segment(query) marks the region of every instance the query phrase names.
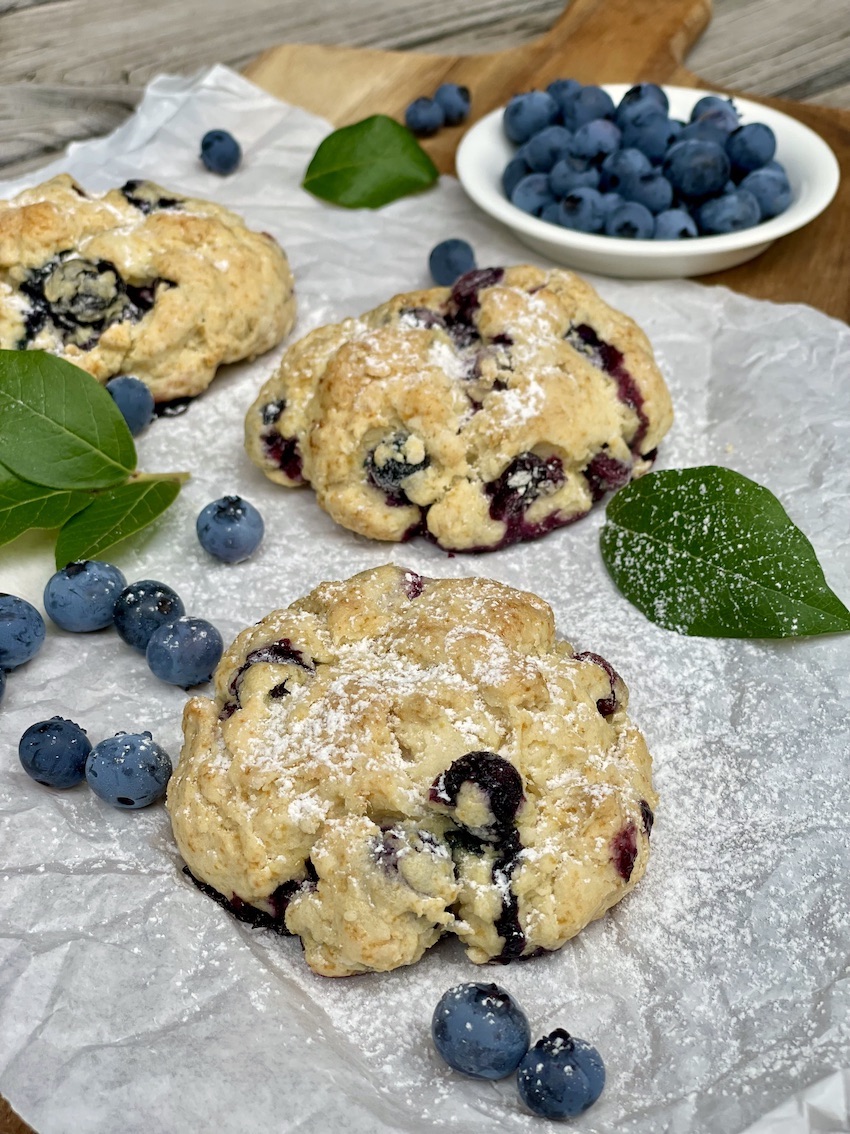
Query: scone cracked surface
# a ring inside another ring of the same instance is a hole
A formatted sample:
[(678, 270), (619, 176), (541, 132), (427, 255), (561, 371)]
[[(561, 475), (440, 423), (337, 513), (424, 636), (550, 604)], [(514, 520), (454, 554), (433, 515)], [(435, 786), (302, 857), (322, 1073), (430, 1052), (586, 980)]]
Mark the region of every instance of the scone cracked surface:
[(582, 517), (601, 496), (647, 470), (672, 420), (670, 397), (646, 336), (630, 318), (606, 305), (590, 285), (569, 271), (520, 267), (475, 270), (460, 278), (453, 286), (400, 295), (359, 318), (319, 328), (289, 348), (276, 374), (265, 384), (246, 418), (246, 448), (253, 461), (274, 481), (287, 487), (311, 483), (321, 506), (341, 525), (373, 539), (400, 541), (420, 532), (451, 551), (485, 550), (536, 537)]
[(474, 962), (505, 961), (558, 948), (632, 889), (646, 869), (654, 804), (650, 753), (626, 714), (627, 690), (609, 663), (555, 638), (552, 610), (536, 596), (484, 579), (433, 580), (388, 565), (319, 588), (241, 633), (226, 653), (215, 674), (215, 699), (194, 698), (185, 706), (183, 751), (169, 786), (167, 805), (180, 852), (195, 880), (222, 896), (235, 912), (257, 911), (257, 918), (301, 937), (307, 962), (319, 974), (339, 976), (412, 964), (444, 933), (457, 934)]
[(90, 196), (69, 175), (61, 175), (0, 204), (0, 349), (42, 349), (62, 356), (103, 382), (118, 374), (132, 374), (148, 384), (158, 402), (193, 396), (207, 388), (219, 365), (255, 357), (278, 343), (293, 326), (295, 311), (292, 275), (285, 255), (272, 236), (251, 231), (235, 213), (214, 203), (175, 194), (148, 181), (135, 180), (99, 196)]

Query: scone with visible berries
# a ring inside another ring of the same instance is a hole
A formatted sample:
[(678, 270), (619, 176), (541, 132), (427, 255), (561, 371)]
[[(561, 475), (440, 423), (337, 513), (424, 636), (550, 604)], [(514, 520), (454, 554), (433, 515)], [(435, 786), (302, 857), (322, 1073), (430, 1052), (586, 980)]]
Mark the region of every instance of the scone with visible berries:
[(265, 384), (246, 418), (246, 447), (253, 461), (274, 481), (287, 487), (311, 483), (320, 505), (340, 524), (372, 539), (399, 541), (421, 532), (448, 550), (488, 550), (535, 537), (583, 517), (598, 498), (647, 470), (673, 418), (670, 397), (646, 336), (630, 318), (606, 305), (589, 284), (568, 270), (521, 267), (472, 270), (452, 286), (400, 295), (360, 317), (317, 329), (288, 350), (276, 374)]
[(292, 275), (284, 252), (270, 235), (251, 231), (236, 213), (213, 203), (169, 192), (148, 181), (129, 181), (120, 188), (92, 197), (68, 175), (61, 175), (0, 204), (0, 349), (42, 349), (62, 356), (103, 382), (119, 374), (131, 374), (147, 383), (158, 403), (193, 396), (206, 389), (221, 364), (253, 358), (277, 344), (293, 326), (295, 311)]
[(168, 806), (178, 847), (195, 881), (241, 918), (300, 936), (308, 965), (322, 975), (339, 976), (412, 964), (445, 933), (457, 934), (474, 962), (503, 961), (557, 949), (631, 890), (645, 872), (656, 797), (651, 782), (651, 759), (642, 736), (626, 715), (627, 689), (608, 661), (555, 638), (552, 610), (541, 598), (483, 578), (433, 580), (390, 565), (317, 587), (311, 594), (243, 631), (225, 654), (215, 674), (215, 699), (194, 697), (184, 709), (184, 748), (168, 790)]

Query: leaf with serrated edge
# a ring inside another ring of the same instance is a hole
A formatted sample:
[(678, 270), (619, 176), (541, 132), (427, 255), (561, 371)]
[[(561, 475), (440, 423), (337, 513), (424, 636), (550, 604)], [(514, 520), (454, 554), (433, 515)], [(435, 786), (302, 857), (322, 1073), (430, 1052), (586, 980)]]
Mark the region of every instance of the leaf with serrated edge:
[(19, 477), (44, 486), (63, 489), (105, 488), (121, 483), (136, 468), (136, 454), (132, 437), (124, 419), (108, 392), (86, 372), (59, 358), (40, 351), (0, 351), (0, 461)]
[(408, 129), (386, 115), (374, 115), (359, 122), (336, 130), (322, 141), (308, 166), (302, 186), (316, 197), (350, 208), (377, 208), (398, 198), (426, 188), (438, 179), (439, 171)]
[(42, 529), (57, 528), (88, 505), (92, 498), (91, 493), (59, 490), (33, 484), (19, 479), (0, 465), (0, 545), (10, 542), (25, 531), (35, 528)]
[(792, 522), (779, 501), (768, 489), (729, 469), (707, 466), (650, 473), (620, 490), (609, 502), (599, 542), (606, 567), (619, 590), (653, 622), (677, 632), (696, 636), (762, 638), (797, 637), (850, 630), (850, 612), (828, 586), (810, 541)]
[(56, 564), (60, 569), (70, 562), (96, 558), (105, 550), (147, 526), (169, 507), (179, 493), (180, 483), (177, 479), (152, 477), (137, 480), (99, 494), (91, 505), (68, 521), (60, 531), (55, 550)]

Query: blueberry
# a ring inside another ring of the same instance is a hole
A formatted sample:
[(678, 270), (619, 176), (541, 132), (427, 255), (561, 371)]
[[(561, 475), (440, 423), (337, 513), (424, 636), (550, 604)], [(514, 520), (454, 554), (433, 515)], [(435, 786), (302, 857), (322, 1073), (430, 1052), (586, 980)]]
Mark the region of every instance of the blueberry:
[(183, 615), (185, 611), (183, 602), (175, 592), (165, 584), (154, 580), (141, 580), (130, 585), (123, 590), (114, 604), (113, 619), (118, 635), (131, 647), (144, 652), (153, 633), (161, 626)]
[(714, 143), (724, 147), (729, 132), (723, 128), (721, 124), (717, 124), (708, 114), (693, 122), (688, 124), (679, 132), (678, 141), (696, 140)]
[(217, 629), (204, 619), (182, 616), (156, 629), (149, 640), (146, 650), (147, 662), (153, 673), (163, 681), (186, 688), (203, 683), (209, 680), (222, 655), (223, 641)]
[(726, 135), (737, 129), (739, 122), (738, 114), (731, 103), (723, 102), (719, 105), (714, 106), (700, 114), (691, 124), (695, 125), (699, 124), (708, 125)]
[(444, 113), (445, 122), (446, 126), (456, 126), (465, 121), (469, 114), (471, 101), (469, 89), (465, 86), (461, 86), (453, 83), (440, 84), (435, 93), (434, 99), (441, 107)]
[(659, 164), (670, 146), (681, 137), (682, 128), (679, 123), (668, 118), (653, 106), (653, 112), (639, 118), (623, 128), (622, 143), (624, 148), (634, 148), (640, 151), (654, 163)]
[(502, 185), (505, 195), (510, 199), (517, 184), (532, 171), (522, 156), (516, 155), (506, 166), (502, 175)]
[(234, 172), (239, 166), (242, 155), (240, 145), (229, 132), (219, 129), (214, 129), (207, 132), (202, 138), (200, 158), (205, 167), (211, 172), (221, 175), (228, 175)]
[(37, 609), (24, 599), (4, 593), (0, 593), (0, 669), (6, 670), (13, 669), (30, 660), (39, 650), (43, 643), (46, 631), (44, 621)]
[(103, 740), (90, 751), (85, 766), (85, 776), (92, 790), (107, 803), (120, 809), (138, 809), (152, 804), (164, 794), (172, 771), (171, 758), (152, 738), (150, 733), (130, 734), (119, 732), (114, 737)]
[(718, 96), (708, 95), (698, 100), (692, 109), (690, 121), (694, 122), (709, 113), (722, 115), (728, 126), (727, 133), (736, 128), (739, 122), (739, 115), (732, 100)]
[(793, 196), (792, 190), (785, 173), (764, 167), (748, 174), (740, 183), (740, 188), (749, 192), (757, 199), (762, 219), (769, 219), (785, 211), (790, 204)]
[(429, 257), (429, 267), (434, 282), (440, 286), (452, 286), (457, 278), (476, 267), (474, 252), (470, 244), (462, 239), (454, 238), (440, 242), (432, 250)]
[(590, 85), (584, 87), (572, 98), (562, 106), (562, 114), (564, 125), (569, 129), (575, 131), (581, 126), (596, 119), (614, 117), (615, 107), (612, 99), (601, 87)]
[(63, 629), (74, 632), (89, 632), (101, 629), (112, 623), (114, 604), (120, 593), (127, 586), (125, 577), (117, 567), (105, 562), (88, 560), (70, 563), (52, 576), (45, 587), (43, 598), (46, 611), (52, 620)]
[(197, 517), (196, 528), (198, 538), (203, 548), (214, 557), (229, 563), (237, 563), (249, 558), (259, 546), (264, 534), (264, 522), (258, 510), (246, 500), (237, 495), (223, 497), (205, 506)]
[(383, 492), (389, 500), (396, 504), (410, 502), (404, 493), (403, 482), (416, 473), (422, 471), (430, 465), (430, 459), (420, 439), (408, 433), (400, 432), (386, 438), (367, 454), (364, 465), (368, 481)]
[(740, 190), (705, 201), (698, 209), (696, 217), (701, 233), (709, 235), (735, 232), (752, 227), (758, 224), (761, 218), (758, 202), (754, 195), (748, 191)]
[(549, 175), (549, 188), (556, 198), (562, 198), (574, 190), (580, 188), (590, 188), (595, 189), (599, 186), (600, 176), (598, 170), (583, 158), (568, 156), (560, 161), (554, 166)]
[(642, 205), (652, 213), (658, 213), (670, 208), (673, 201), (673, 189), (669, 181), (660, 172), (652, 171), (628, 180), (621, 189), (621, 194), (625, 199)]
[(533, 1113), (551, 1119), (561, 1119), (574, 1117), (584, 1112), (599, 1098), (605, 1084), (605, 1072), (602, 1060), (597, 1050), (585, 1041), (573, 1038), (564, 1029), (557, 1029), (533, 1046), (519, 1063), (517, 1075), (519, 1092), (524, 1102)]
[(676, 208), (663, 211), (655, 217), (655, 223), (654, 240), (665, 240), (680, 239), (696, 237), (698, 233), (697, 226), (690, 214), (684, 208)]
[(559, 205), (558, 223), (563, 227), (578, 231), (590, 233), (599, 232), (603, 227), (605, 216), (601, 195), (596, 189), (588, 187), (580, 187), (570, 191)]
[(636, 102), (648, 99), (656, 102), (666, 114), (669, 108), (669, 101), (663, 89), (655, 83), (640, 83), (630, 88), (621, 98), (618, 109), (628, 107)]
[(601, 194), (601, 201), (603, 212), (605, 218), (625, 201), (620, 194), (613, 192)]
[(774, 157), (776, 146), (775, 135), (769, 127), (761, 123), (752, 123), (740, 127), (732, 132), (726, 140), (726, 152), (732, 164), (734, 174), (740, 176), (762, 167)]
[(676, 192), (687, 198), (700, 198), (720, 192), (728, 179), (730, 171), (730, 160), (723, 148), (716, 143), (691, 140), (676, 143), (669, 149), (663, 163), (663, 172)]
[(538, 91), (532, 91), (512, 97), (505, 109), (503, 116), (503, 127), (509, 140), (519, 145), (527, 141), (535, 134), (556, 121), (560, 113), (558, 104), (550, 94)]
[(581, 89), (581, 83), (574, 79), (565, 78), (556, 80), (549, 84), (546, 89), (548, 94), (554, 99), (558, 106), (561, 113), (563, 113), (563, 108), (578, 94)]
[(137, 378), (130, 376), (119, 376), (106, 383), (106, 387), (124, 418), (132, 435), (137, 437), (154, 418), (154, 398), (146, 384)]
[(583, 124), (576, 131), (568, 148), (571, 156), (585, 159), (592, 162), (601, 162), (606, 156), (619, 148), (621, 141), (621, 130), (610, 119), (600, 118)]
[(533, 172), (548, 173), (557, 162), (567, 156), (573, 137), (570, 131), (559, 125), (552, 125), (545, 128), (533, 136), (523, 147), (523, 157)]
[(4, 669), (0, 668), (0, 703), (2, 703), (3, 697), (5, 692), (6, 680), (6, 674)]
[(405, 112), (405, 123), (408, 129), (415, 135), (419, 137), (429, 137), (434, 135), (445, 125), (445, 114), (442, 106), (433, 99), (423, 96), (412, 101), (408, 106)]
[(540, 214), (540, 219), (553, 224), (559, 224), (559, 218), (560, 202), (554, 200), (543, 208)]
[(632, 178), (643, 173), (651, 172), (653, 168), (651, 162), (640, 150), (633, 148), (626, 148), (614, 152), (604, 159), (600, 173), (600, 189), (604, 192), (614, 191), (621, 192), (622, 186)]
[(49, 720), (36, 723), (27, 728), (21, 737), (18, 748), (19, 758), (24, 769), (31, 778), (45, 786), (61, 789), (73, 787), (84, 779), (86, 759), (92, 748), (84, 730), (74, 723), (55, 715)]
[(549, 177), (543, 173), (533, 173), (523, 178), (515, 187), (511, 196), (512, 203), (523, 211), (534, 216), (539, 216), (545, 207), (554, 201), (554, 196), (550, 188)]
[(605, 220), (604, 230), (607, 235), (623, 239), (651, 239), (654, 232), (654, 219), (650, 211), (643, 205), (636, 202), (628, 201), (608, 214)]
[(503, 1078), (514, 1071), (528, 1051), (530, 1036), (528, 1020), (520, 1007), (510, 994), (496, 985), (474, 982), (453, 987), (442, 996), (434, 1011), (432, 1021), (432, 1038), (439, 1054), (454, 1069), (473, 1078), (495, 1080)]

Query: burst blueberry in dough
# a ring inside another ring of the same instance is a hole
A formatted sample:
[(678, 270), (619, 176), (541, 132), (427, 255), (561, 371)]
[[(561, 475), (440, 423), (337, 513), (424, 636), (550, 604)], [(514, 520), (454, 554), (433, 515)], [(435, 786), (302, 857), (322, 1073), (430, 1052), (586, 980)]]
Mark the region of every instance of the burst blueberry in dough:
[(100, 196), (91, 196), (68, 175), (61, 175), (0, 204), (0, 349), (42, 349), (62, 356), (104, 383), (120, 373), (143, 379), (159, 402), (194, 396), (208, 387), (219, 365), (255, 357), (278, 343), (293, 326), (295, 311), (292, 277), (285, 254), (270, 235), (251, 231), (234, 212), (213, 203), (172, 193), (148, 181), (133, 180)]
[(265, 384), (246, 418), (246, 446), (251, 459), (274, 481), (287, 487), (311, 483), (319, 503), (339, 524), (373, 539), (400, 541), (420, 532), (450, 551), (490, 550), (538, 536), (583, 517), (597, 499), (647, 470), (673, 418), (670, 399), (647, 338), (630, 318), (605, 304), (590, 285), (569, 271), (524, 267), (474, 269), (452, 286), (401, 295), (358, 318), (318, 329), (288, 349), (276, 374)]
[(197, 883), (243, 919), (300, 936), (309, 967), (329, 977), (388, 970), (417, 961), (443, 934), (457, 934), (473, 962), (504, 961), (557, 949), (631, 890), (646, 871), (655, 797), (646, 742), (626, 714), (628, 690), (608, 661), (555, 638), (552, 610), (538, 597), (483, 578), (432, 580), (390, 565), (317, 587), (311, 594), (240, 633), (215, 673), (215, 699), (195, 697), (185, 706), (183, 751), (168, 790), (168, 806), (179, 851)]

